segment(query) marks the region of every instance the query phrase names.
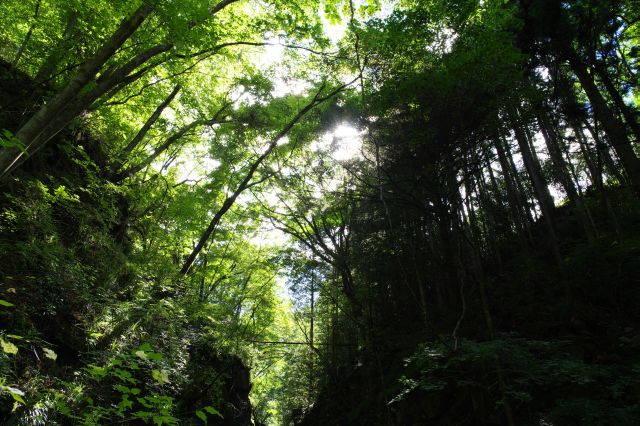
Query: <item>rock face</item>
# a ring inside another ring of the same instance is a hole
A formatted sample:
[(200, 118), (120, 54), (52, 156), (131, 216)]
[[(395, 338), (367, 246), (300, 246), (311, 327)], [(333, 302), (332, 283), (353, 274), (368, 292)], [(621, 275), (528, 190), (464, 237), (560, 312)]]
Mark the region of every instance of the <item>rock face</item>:
[(43, 92), (46, 88), (38, 86), (32, 81), (28, 75), (16, 69), (12, 68), (10, 64), (0, 60), (0, 130), (7, 129), (13, 132), (32, 114), (31, 109), (34, 103), (38, 105)]
[(252, 387), (250, 380), (250, 371), (238, 356), (217, 354), (207, 343), (201, 342), (192, 344), (189, 350), (189, 360), (187, 368), (187, 376), (180, 400), (180, 412), (192, 412), (206, 406), (214, 407), (223, 415), (222, 419), (210, 415), (208, 423), (221, 426), (247, 426), (252, 425), (252, 408), (249, 398), (249, 394)]
[(251, 425), (252, 407), (249, 398), (249, 393), (252, 386), (250, 382), (250, 374), (249, 370), (238, 357), (233, 356), (227, 360), (229, 373), (223, 385), (223, 393), (225, 402), (225, 406), (223, 410), (224, 419), (223, 426), (238, 426)]

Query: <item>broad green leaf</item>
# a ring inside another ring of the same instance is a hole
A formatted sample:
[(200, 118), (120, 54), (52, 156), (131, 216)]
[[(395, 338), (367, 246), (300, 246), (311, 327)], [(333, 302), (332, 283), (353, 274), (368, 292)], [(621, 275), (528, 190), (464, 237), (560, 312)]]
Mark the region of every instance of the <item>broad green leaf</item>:
[(207, 406), (203, 408), (203, 410), (210, 414), (219, 416), (220, 418), (224, 418), (222, 414), (217, 410), (214, 408), (210, 406)]
[(5, 339), (0, 338), (0, 345), (1, 345), (4, 352), (6, 353), (15, 355), (18, 351), (18, 347), (15, 345), (11, 343), (4, 340)]
[(134, 353), (134, 354), (140, 358), (144, 360), (146, 360), (148, 359), (147, 355), (144, 351), (140, 350), (139, 350)]
[(165, 370), (161, 370), (156, 369), (152, 370), (152, 377), (160, 384), (170, 383), (169, 382), (169, 376), (167, 371)]
[(138, 349), (139, 351), (148, 352), (152, 351), (152, 348), (149, 343), (143, 343)]
[(20, 394), (14, 393), (15, 392), (10, 392), (11, 395), (15, 401), (21, 403), (21, 404), (26, 405), (26, 403)]
[(119, 411), (123, 412), (132, 408), (133, 406), (133, 401), (129, 400), (127, 394), (123, 394), (122, 399), (118, 405)]
[(115, 386), (115, 389), (122, 393), (130, 393), (130, 389), (127, 387), (122, 385), (119, 385)]
[(206, 425), (208, 422), (206, 414), (202, 411), (201, 410), (197, 410), (195, 413), (197, 417), (201, 419)]
[(106, 374), (106, 369), (103, 367), (98, 366), (94, 365), (89, 365), (86, 369), (93, 377), (99, 380), (105, 376)]
[(154, 352), (150, 352), (146, 354), (146, 356), (149, 360), (158, 361), (162, 359), (162, 354)]
[(0, 306), (10, 307), (15, 306), (15, 305), (5, 300), (1, 299), (0, 300)]
[(54, 361), (56, 361), (57, 357), (57, 355), (53, 350), (46, 348), (41, 349), (43, 350), (45, 357), (46, 357)]
[(0, 386), (0, 391), (4, 392), (8, 392), (16, 402), (26, 405), (26, 403), (24, 399), (23, 400), (24, 392), (19, 389), (13, 387), (7, 386)]

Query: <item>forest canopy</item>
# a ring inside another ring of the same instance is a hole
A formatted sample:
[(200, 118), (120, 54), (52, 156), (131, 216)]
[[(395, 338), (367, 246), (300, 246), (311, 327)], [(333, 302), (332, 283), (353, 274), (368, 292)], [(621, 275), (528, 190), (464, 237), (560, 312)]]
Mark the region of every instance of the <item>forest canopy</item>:
[(640, 417), (640, 313), (640, 116), (640, 6), (633, 0), (142, 0), (4, 0), (0, 7), (0, 423), (10, 425), (216, 424), (221, 425), (635, 425)]

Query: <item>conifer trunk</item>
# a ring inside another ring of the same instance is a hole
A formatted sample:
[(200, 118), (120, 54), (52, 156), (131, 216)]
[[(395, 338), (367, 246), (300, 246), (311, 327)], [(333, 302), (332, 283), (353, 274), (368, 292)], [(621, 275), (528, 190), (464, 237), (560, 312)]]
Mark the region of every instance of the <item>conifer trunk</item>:
[(565, 54), (572, 69), (578, 78), (592, 105), (595, 119), (602, 123), (605, 131), (609, 137), (612, 146), (620, 160), (630, 182), (632, 187), (638, 196), (640, 194), (640, 160), (636, 155), (633, 148), (624, 125), (615, 116), (607, 104), (604, 98), (598, 89), (592, 77), (589, 73), (587, 67), (572, 47), (568, 45), (565, 50)]
[(525, 167), (531, 180), (538, 203), (542, 212), (547, 229), (549, 242), (553, 250), (554, 256), (559, 263), (560, 255), (558, 242), (553, 221), (554, 203), (549, 191), (547, 184), (542, 175), (540, 167), (539, 161), (535, 155), (535, 151), (531, 151), (531, 145), (523, 126), (525, 125), (516, 120), (517, 112), (512, 112), (511, 118), (514, 123), (514, 132), (518, 143)]

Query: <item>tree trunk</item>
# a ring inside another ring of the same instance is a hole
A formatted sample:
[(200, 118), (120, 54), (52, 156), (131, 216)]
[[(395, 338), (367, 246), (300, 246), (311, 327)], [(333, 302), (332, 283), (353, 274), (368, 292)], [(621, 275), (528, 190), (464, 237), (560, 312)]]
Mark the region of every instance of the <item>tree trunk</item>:
[(46, 142), (34, 143), (46, 139), (41, 137), (54, 120), (58, 122), (67, 120), (56, 120), (81, 91), (95, 76), (102, 67), (140, 26), (152, 12), (153, 8), (144, 2), (132, 15), (123, 22), (112, 36), (97, 50), (95, 54), (82, 65), (76, 74), (59, 93), (37, 111), (35, 115), (17, 131), (15, 135), (24, 145), (24, 151), (16, 148), (4, 149), (0, 152), (0, 178), (6, 177), (21, 161)]
[(15, 57), (11, 65), (14, 69), (17, 65), (23, 54), (31, 38), (36, 26), (38, 22), (37, 22), (41, 5), (41, 0), (38, 0), (36, 4), (33, 19), (34, 21), (31, 25), (20, 47), (17, 52)]
[(595, 232), (589, 219), (589, 213), (586, 206), (577, 190), (570, 174), (569, 167), (564, 159), (562, 151), (560, 147), (557, 133), (546, 119), (541, 113), (538, 118), (540, 128), (551, 158), (556, 178), (564, 188), (568, 198), (577, 212), (584, 229), (587, 238), (589, 242), (593, 242), (595, 238)]
[(251, 180), (261, 165), (276, 147), (279, 141), (286, 136), (293, 127), (310, 111), (316, 106), (335, 96), (357, 80), (355, 79), (350, 82), (340, 86), (325, 96), (320, 96), (324, 86), (323, 84), (319, 90), (311, 101), (297, 113), (295, 117), (273, 138), (265, 151), (251, 164), (247, 173), (234, 192), (225, 199), (221, 207), (215, 214), (211, 221), (192, 251), (185, 261), (180, 271), (180, 275), (184, 275), (188, 274), (196, 259), (218, 226), (223, 216), (234, 204), (239, 195), (247, 189), (262, 181), (262, 180), (252, 184)]
[(605, 100), (595, 84), (585, 65), (571, 45), (567, 45), (565, 49), (565, 53), (571, 67), (578, 78), (592, 105), (595, 119), (602, 123), (605, 131), (609, 137), (612, 146), (620, 160), (633, 189), (636, 194), (640, 196), (640, 159), (636, 156), (624, 125), (618, 120), (608, 106)]
[(181, 89), (180, 85), (176, 85), (172, 92), (169, 95), (155, 110), (135, 136), (118, 156), (110, 166), (111, 172), (115, 173), (120, 170), (131, 154), (138, 145), (144, 138), (150, 129), (155, 123), (166, 108), (176, 96)]
[[(512, 171), (501, 138), (498, 138), (495, 142), (496, 149), (501, 167), (507, 194), (507, 200), (519, 235), (524, 235), (528, 234), (528, 227), (530, 222), (527, 219), (526, 214), (527, 206), (523, 205), (520, 199), (520, 193), (511, 173), (517, 173), (517, 171)], [(529, 234), (529, 241), (531, 238)]]
[(67, 17), (67, 20), (62, 38), (54, 50), (51, 52), (38, 71), (34, 79), (37, 83), (42, 84), (50, 80), (57, 66), (60, 62), (61, 56), (65, 54), (69, 48), (69, 43), (72, 37), (76, 27), (78, 19), (78, 13), (75, 11), (70, 11)]
[(523, 216), (529, 225), (533, 224), (535, 220), (533, 213), (533, 206), (536, 202), (530, 200), (529, 192), (522, 181), (515, 163), (513, 154), (509, 143), (505, 138), (501, 138), (505, 151), (506, 158), (509, 164), (509, 168), (513, 173), (513, 178), (517, 189), (516, 193), (523, 211)]
[[(617, 165), (610, 152), (609, 146), (604, 142), (597, 128), (597, 120), (595, 123), (595, 129), (585, 117), (584, 122), (585, 126), (589, 131), (594, 141), (596, 149), (596, 159), (595, 161), (596, 167), (599, 171), (599, 174), (602, 180), (605, 170), (606, 165), (606, 171), (609, 176), (615, 177), (621, 185), (628, 184), (628, 179), (623, 174), (620, 167)], [(601, 184), (605, 184), (603, 180)]]
[(534, 158), (534, 152), (530, 149), (531, 145), (523, 128), (524, 124), (520, 123), (518, 119), (517, 112), (511, 112), (511, 119), (514, 124), (514, 130), (523, 160), (526, 169), (533, 185), (534, 191), (544, 218), (548, 233), (549, 241), (555, 258), (558, 263), (561, 259), (555, 228), (553, 224), (553, 214), (555, 206), (547, 185), (542, 175), (537, 157)]
[[(120, 25), (116, 31), (96, 52), (92, 57), (82, 64), (76, 74), (57, 95), (44, 105), (15, 134), (16, 138), (24, 144), (23, 149), (9, 148), (0, 151), (0, 179), (5, 178), (23, 161), (43, 146), (72, 120), (101, 96), (117, 86), (121, 88), (135, 81), (154, 66), (152, 65), (134, 74), (130, 74), (136, 69), (159, 54), (173, 49), (174, 45), (170, 43), (153, 46), (138, 54), (127, 63), (114, 70), (106, 70), (100, 78), (95, 81), (96, 86), (87, 93), (81, 96), (82, 91), (95, 77), (105, 64), (152, 13), (153, 7), (144, 2), (137, 10)], [(213, 15), (238, 0), (222, 0), (210, 9), (210, 14)]]
[(615, 86), (611, 78), (606, 69), (603, 65), (599, 64), (594, 67), (596, 72), (614, 103), (623, 116), (627, 124), (631, 129), (634, 135), (636, 143), (640, 143), (640, 126), (637, 121), (635, 114), (625, 103), (617, 88)]
[(603, 185), (603, 178), (601, 169), (597, 166), (597, 162), (591, 149), (585, 138), (581, 125), (577, 121), (572, 121), (571, 126), (573, 129), (576, 140), (583, 158), (587, 167), (588, 173), (592, 183), (596, 189), (601, 189)]

